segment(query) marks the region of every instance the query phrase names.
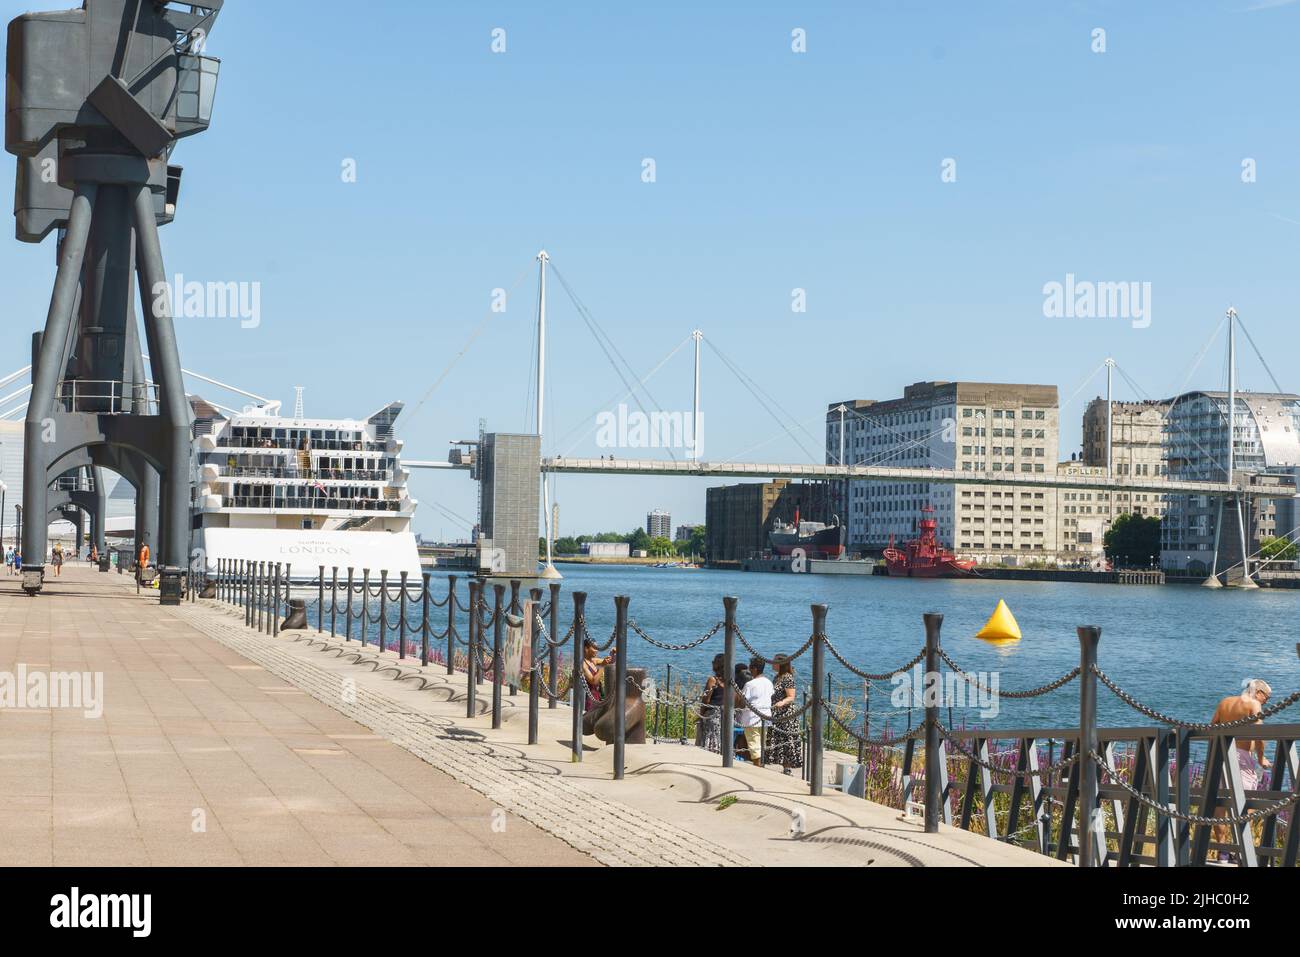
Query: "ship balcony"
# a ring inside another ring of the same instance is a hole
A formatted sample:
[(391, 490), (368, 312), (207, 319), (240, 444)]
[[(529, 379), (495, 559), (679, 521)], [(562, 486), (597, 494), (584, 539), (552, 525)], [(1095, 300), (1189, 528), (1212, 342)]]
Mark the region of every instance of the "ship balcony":
[[(296, 442), (286, 437), (278, 437), (270, 435), (247, 436), (223, 435), (217, 439), (218, 448), (238, 450), (246, 449), (277, 450), (294, 453), (300, 451)], [(364, 441), (319, 440), (310, 442), (308, 448), (301, 451), (318, 452), (347, 452), (355, 454), (380, 455), (391, 454), (387, 443)]]
[(213, 463), (205, 463), (204, 469), (215, 469), (218, 478), (229, 481), (248, 479), (337, 482), (372, 482), (389, 483), (393, 477), (388, 470), (362, 469), (337, 469), (321, 468), (303, 469), (295, 465), (287, 466), (223, 466)]
[(234, 495), (224, 497), (224, 509), (249, 509), (279, 512), (283, 511), (308, 513), (331, 512), (379, 513), (403, 513), (403, 502), (395, 499), (341, 499), (322, 496), (314, 499), (287, 498), (259, 495)]

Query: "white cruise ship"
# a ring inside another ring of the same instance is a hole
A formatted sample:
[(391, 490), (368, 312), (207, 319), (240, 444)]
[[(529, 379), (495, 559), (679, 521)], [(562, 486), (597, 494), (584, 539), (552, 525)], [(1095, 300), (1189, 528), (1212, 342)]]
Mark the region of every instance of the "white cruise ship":
[(394, 402), (363, 420), (305, 418), (300, 393), (293, 417), (282, 416), (280, 402), (259, 402), (238, 413), (196, 396), (190, 397), (195, 416), (195, 548), (202, 548), (210, 573), (221, 559), (289, 564), (294, 581), (314, 580), (323, 564), (328, 578), (336, 566), (342, 580), (352, 567), (358, 579), (367, 568), (377, 580), (382, 569), (395, 581), (404, 570), (415, 581), (422, 572), (412, 523), (417, 504), (407, 491), (408, 473), (400, 462), (402, 442), (393, 435), (393, 426), (404, 405)]

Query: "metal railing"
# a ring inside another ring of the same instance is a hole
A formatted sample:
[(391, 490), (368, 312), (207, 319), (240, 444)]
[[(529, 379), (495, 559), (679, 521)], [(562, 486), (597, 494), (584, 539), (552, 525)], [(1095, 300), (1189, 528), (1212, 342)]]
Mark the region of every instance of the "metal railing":
[[(1080, 665), (1037, 688), (1018, 690), (987, 689), (941, 647), (942, 614), (924, 614), (924, 644), (910, 661), (873, 673), (849, 661), (826, 632), (827, 605), (812, 604), (809, 638), (791, 654), (769, 657), (750, 644), (737, 622), (738, 598), (724, 597), (722, 618), (690, 643), (661, 643), (630, 618), (630, 597), (614, 596), (614, 629), (601, 643), (588, 632), (587, 593), (573, 592), (569, 631), (559, 637), (560, 584), (521, 595), (521, 584), (469, 579), (467, 603), (457, 594), (458, 577), (448, 576), (445, 596), (435, 599), (428, 572), (416, 583), (363, 569), (317, 566), (316, 640), (338, 639), (376, 650), (466, 675), (466, 717), (488, 716), (500, 728), (507, 681), (506, 631), (527, 626), (528, 653), (512, 671), (528, 687), (528, 744), (537, 744), (541, 698), (553, 709), (567, 696), (571, 708), (573, 761), (583, 760), (583, 721), (590, 701), (584, 669), (584, 642), (615, 653), (606, 678), (615, 780), (625, 775), (628, 693), (650, 690), (629, 681), (629, 634), (662, 651), (688, 653), (722, 636), (723, 695), (715, 711), (701, 700), (672, 694), (671, 666), (665, 693), (656, 687), (645, 720), (657, 737), (662, 717), (681, 707), (680, 741), (687, 743), (688, 714), (716, 722), (722, 767), (733, 767), (738, 686), (732, 680), (739, 646), (755, 659), (777, 664), (810, 656), (810, 681), (801, 702), (750, 709), (759, 719), (764, 752), (775, 742), (800, 749), (811, 795), (823, 795), (827, 731), (857, 745), (859, 765), (868, 750), (896, 755), (899, 802), (905, 811), (922, 804), (925, 832), (936, 833), (941, 821), (1085, 866), (1170, 866), (1206, 863), (1211, 853), (1232, 854), (1241, 866), (1296, 866), (1300, 845), (1300, 724), (1262, 726), (1259, 722), (1300, 703), (1298, 691), (1245, 720), (1218, 725), (1180, 720), (1141, 703), (1098, 667), (1099, 627), (1079, 626)], [(1042, 697), (1077, 683), (1077, 728), (953, 730), (941, 718), (945, 664), (951, 677), (1010, 702)], [(924, 666), (924, 720), (901, 735), (871, 739), (867, 722), (853, 728), (833, 702), (827, 656), (868, 686)], [(288, 607), (289, 566), (222, 559), (214, 578), (216, 599), (241, 609), (247, 624), (274, 636)], [(1099, 685), (1152, 721), (1155, 727), (1099, 728), (1096, 715)], [(1241, 759), (1243, 743), (1270, 746), (1274, 758), (1266, 781), (1251, 781)], [(480, 703), (480, 683), (490, 682), (490, 702)], [(445, 609), (445, 628), (434, 625), (435, 609)], [(559, 676), (568, 669), (568, 692), (560, 692)]]
[(367, 481), (388, 482), (392, 477), (392, 473), (385, 470), (316, 468), (304, 469), (296, 466), (282, 467), (260, 466), (226, 466), (210, 461), (221, 469), (220, 479), (237, 478), (254, 478), (341, 481)]
[(223, 496), (224, 507), (271, 509), (334, 510), (384, 512), (400, 512), (403, 504), (397, 500), (356, 498), (346, 497), (339, 498), (319, 494), (318, 496), (293, 498), (268, 496)]
[[(216, 448), (257, 449), (287, 452), (296, 454), (299, 450), (292, 440), (267, 436), (250, 437), (245, 436), (221, 435), (216, 440)], [(383, 453), (387, 452), (387, 443), (368, 441), (345, 441), (311, 440), (310, 448), (304, 451), (316, 452), (325, 451)]]
[(127, 414), (158, 415), (159, 391), (157, 384), (101, 380), (64, 380), (59, 383), (56, 400), (67, 412), (116, 415)]

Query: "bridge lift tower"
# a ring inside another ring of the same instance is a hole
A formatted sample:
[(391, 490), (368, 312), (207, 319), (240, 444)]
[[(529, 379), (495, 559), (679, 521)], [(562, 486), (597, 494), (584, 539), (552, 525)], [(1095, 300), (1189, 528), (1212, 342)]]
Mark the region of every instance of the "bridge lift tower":
[[(5, 149), (17, 157), (15, 212), (18, 240), (38, 244), (57, 229), (57, 275), (44, 329), (35, 345), (31, 398), (25, 424), (24, 515), (46, 516), (50, 482), (86, 466), (108, 468), (128, 478), (148, 511), (151, 488), (158, 490), (158, 552), (163, 603), (179, 602), (190, 537), (192, 414), (185, 395), (158, 230), (175, 216), (182, 170), (169, 162), (177, 141), (208, 129), (220, 62), (203, 53), (224, 0), (178, 3), (167, 0), (86, 0), (80, 9), (26, 14), (9, 23)], [(47, 525), (29, 520), (23, 528), (24, 589), (33, 596), (43, 589)], [(137, 282), (154, 381), (147, 380), (133, 302)]]

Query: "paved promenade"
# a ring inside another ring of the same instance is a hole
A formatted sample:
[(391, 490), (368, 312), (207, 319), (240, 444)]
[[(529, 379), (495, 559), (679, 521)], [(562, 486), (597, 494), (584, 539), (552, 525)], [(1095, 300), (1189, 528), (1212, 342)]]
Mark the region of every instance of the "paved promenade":
[(16, 577), (0, 576), (0, 671), (103, 672), (103, 718), (87, 718), (81, 710), (0, 709), (0, 865), (297, 865), (443, 864), (498, 866), (511, 864), (586, 865), (595, 861), (519, 818), (495, 819), (496, 804), (411, 753), (319, 701), (194, 627), (199, 610), (159, 608), (156, 593), (137, 597), (130, 578), (71, 566), (35, 601), (21, 594)]
[[(0, 581), (0, 668), (105, 671), (105, 716), (97, 723), (78, 712), (0, 713), (0, 821), (14, 823), (15, 840), (0, 841), (0, 863), (500, 863), (644, 865), (1054, 866), (1053, 860), (949, 827), (931, 836), (893, 810), (835, 793), (812, 799), (800, 780), (742, 764), (724, 771), (715, 755), (673, 744), (628, 747), (627, 780), (611, 780), (612, 750), (590, 739), (581, 764), (570, 761), (567, 707), (542, 711), (541, 745), (526, 746), (526, 695), (507, 697), (504, 727), (493, 732), (489, 717), (465, 718), (465, 679), (310, 631), (267, 637), (244, 627), (242, 615), (212, 601), (161, 609), (155, 595), (137, 598), (127, 578), (71, 568), (46, 597), (34, 601), (18, 596), (16, 580)], [(193, 834), (190, 820), (206, 808), (207, 833)], [(726, 794), (736, 802), (718, 809)]]

